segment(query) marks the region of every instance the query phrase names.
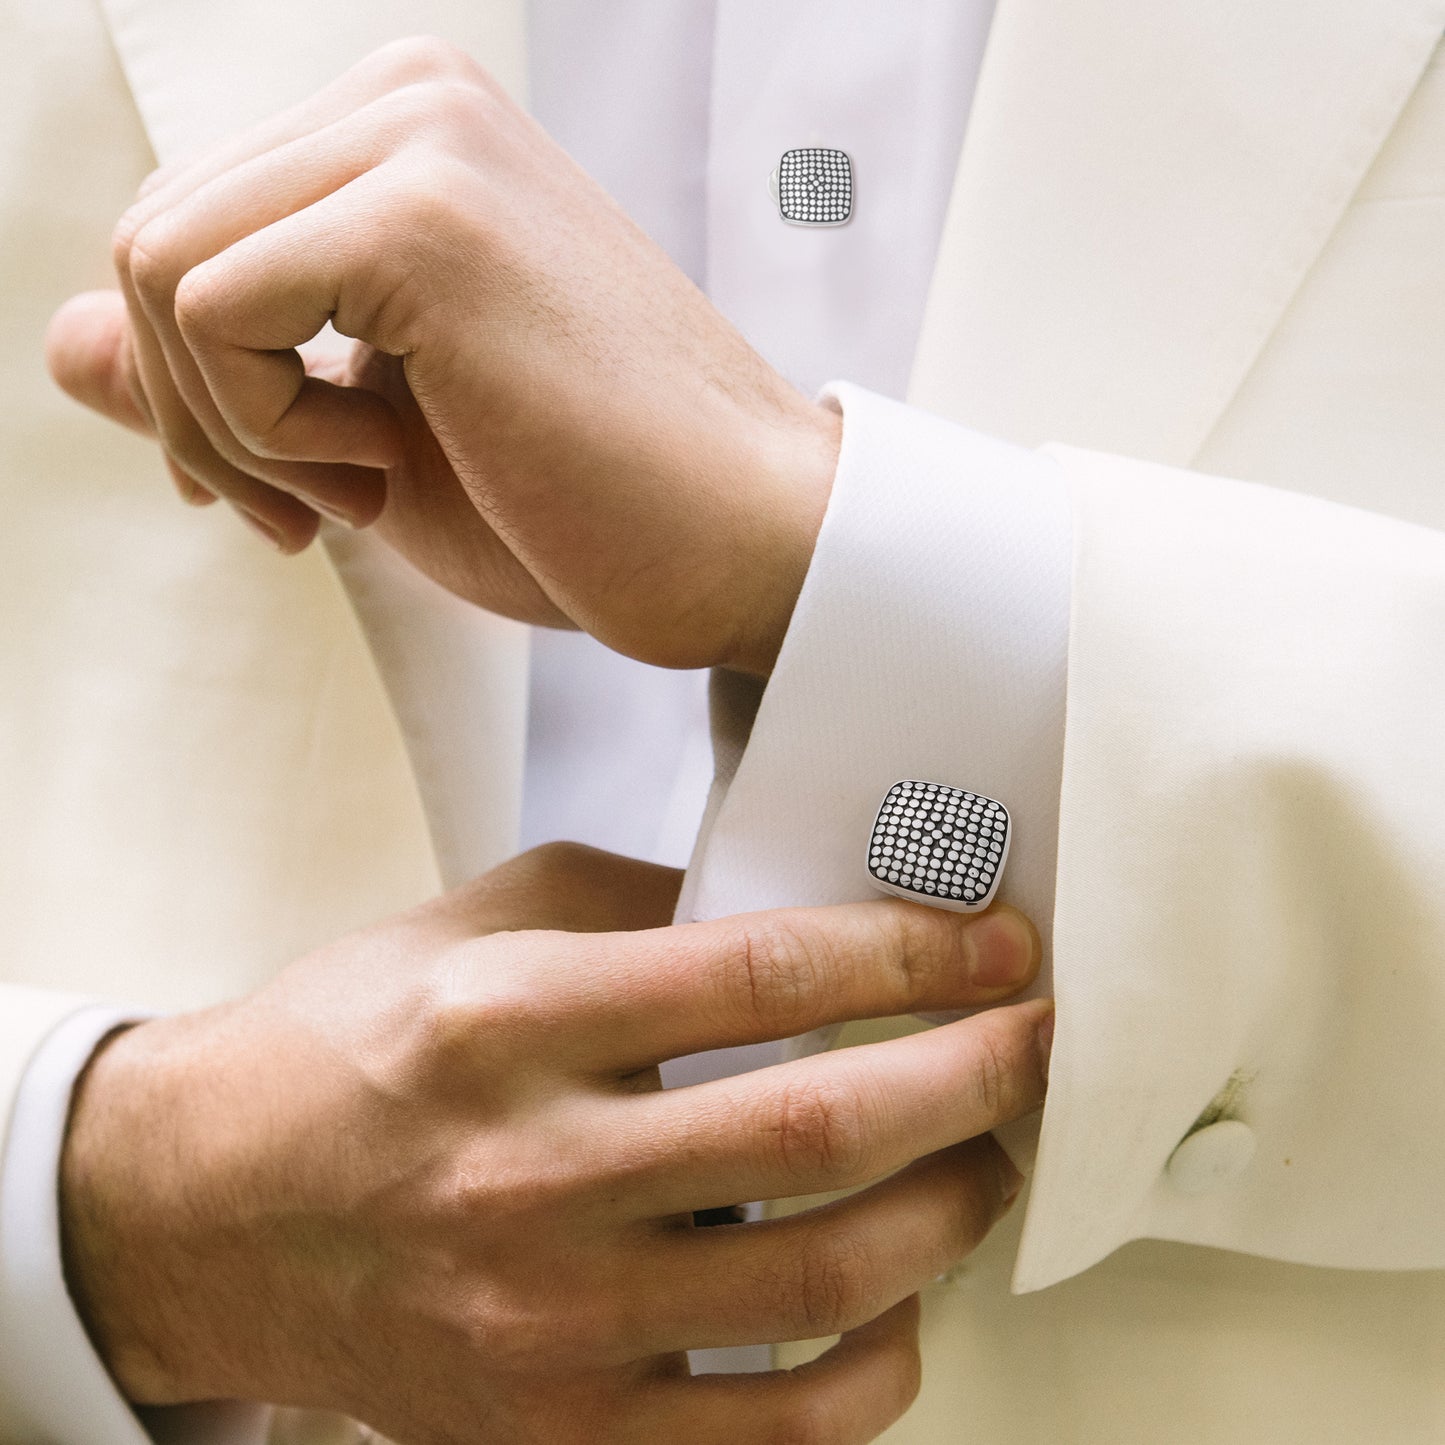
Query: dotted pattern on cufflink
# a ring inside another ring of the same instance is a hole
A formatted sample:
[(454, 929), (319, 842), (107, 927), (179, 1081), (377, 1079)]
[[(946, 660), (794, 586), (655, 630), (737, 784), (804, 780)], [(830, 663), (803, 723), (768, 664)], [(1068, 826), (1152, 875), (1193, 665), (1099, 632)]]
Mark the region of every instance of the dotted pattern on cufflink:
[(978, 911), (988, 906), (998, 891), (1011, 840), (1011, 823), (1006, 807), (993, 798), (938, 783), (912, 780), (895, 783), (884, 797), (869, 840), (868, 871), (873, 883), (885, 891), (954, 911)]
[(778, 170), (778, 204), (783, 219), (794, 224), (814, 226), (834, 226), (846, 223), (851, 217), (853, 194), (852, 164), (847, 153), (838, 149), (813, 147), (787, 150), (783, 155)]

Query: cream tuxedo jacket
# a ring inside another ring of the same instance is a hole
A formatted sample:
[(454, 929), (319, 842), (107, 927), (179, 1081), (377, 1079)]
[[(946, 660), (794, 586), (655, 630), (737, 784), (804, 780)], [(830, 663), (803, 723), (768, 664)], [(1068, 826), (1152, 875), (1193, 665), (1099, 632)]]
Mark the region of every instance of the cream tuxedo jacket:
[[(1075, 559), (1053, 940), (1059, 1029), (1031, 1199), (926, 1306), (926, 1392), (890, 1439), (931, 1442), (1427, 1442), (1445, 1436), (1445, 1145), (1445, 686), (1445, 407), (1445, 0), (1259, 0), (1206, 7), (1165, 0), (1000, 0), (950, 212), (908, 408), (843, 387), (845, 471), (783, 657), (739, 759), (739, 735), (689, 883), (696, 913), (858, 895), (854, 840), (879, 778), (967, 771), (967, 740), (947, 733), (947, 696), (982, 687), (951, 643), (968, 539), (951, 531), (950, 478), (986, 466), (1002, 483), (1061, 477), (1074, 507)], [(4, 569), (6, 860), (6, 984), (0, 992), (0, 1099), (51, 1028), (89, 991), (177, 1007), (246, 987), (309, 942), (405, 901), (506, 851), (514, 808), (524, 657), (518, 632), (443, 600), (356, 538), (299, 564), (270, 562), (217, 518), (186, 515), (164, 494), (146, 450), (74, 415), (39, 379), (38, 336), (54, 303), (105, 272), (104, 234), (148, 165), (303, 95), (389, 35), (425, 27), (451, 35), (510, 80), (521, 73), (516, 0), (390, 7), (147, 0), (9, 6), (4, 250), (11, 413), (0, 436), (10, 509)], [(1167, 1162), (1192, 1129), (1225, 1119), (1251, 1131), (1255, 1157), (1215, 1190), (1187, 1196), (1171, 1183)], [(944, 723), (896, 727), (898, 702), (927, 692)], [(336, 1422), (285, 1419), (276, 1438), (335, 1439)]]

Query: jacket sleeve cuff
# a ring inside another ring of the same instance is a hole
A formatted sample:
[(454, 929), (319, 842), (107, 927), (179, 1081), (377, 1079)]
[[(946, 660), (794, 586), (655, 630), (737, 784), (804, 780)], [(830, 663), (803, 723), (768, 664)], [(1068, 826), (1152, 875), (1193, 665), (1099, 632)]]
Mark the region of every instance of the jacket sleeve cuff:
[(861, 849), (881, 790), (899, 776), (927, 776), (1000, 796), (1015, 813), (1016, 844), (1003, 891), (1052, 933), (1059, 1025), (1013, 1288), (1040, 1289), (1083, 1271), (1133, 1238), (1167, 1239), (1322, 1267), (1438, 1270), (1444, 1260), (1441, 1064), (1445, 819), (1439, 804), (1445, 544), (1440, 533), (1284, 491), (1073, 449), (1024, 454), (908, 408), (835, 386), (846, 424), (835, 493), (792, 626), (729, 787), (719, 793), (688, 884), (694, 916), (867, 896)]

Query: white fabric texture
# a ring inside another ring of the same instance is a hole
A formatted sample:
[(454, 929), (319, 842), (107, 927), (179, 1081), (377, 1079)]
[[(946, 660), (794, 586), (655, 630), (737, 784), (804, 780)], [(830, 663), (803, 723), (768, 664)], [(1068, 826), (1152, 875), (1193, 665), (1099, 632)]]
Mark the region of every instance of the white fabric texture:
[[(97, 1013), (63, 1024), (101, 993), (135, 999), (139, 1009), (198, 1007), (257, 986), (304, 949), (434, 892), (439, 872), (428, 829), (447, 868), (475, 872), (513, 851), (522, 730), (525, 631), (456, 604), (411, 617), (409, 643), (448, 636), (462, 657), (418, 680), (392, 648), (393, 678), (414, 678), (408, 706), (389, 703), (346, 596), (320, 551), (288, 563), (269, 555), (223, 514), (189, 515), (160, 477), (153, 448), (84, 417), (43, 375), (41, 338), (50, 312), (76, 290), (112, 282), (105, 239), (155, 159), (135, 111), (168, 158), (306, 95), (378, 44), (423, 24), (454, 35), (515, 84), (521, 56), (521, 16), (510, 7), (423, 0), (400, 15), (346, 5), (161, 8), (119, 0), (103, 16), (90, 0), (0, 4), (4, 197), (0, 244), (6, 282), (5, 416), (0, 441), (9, 504), (0, 635), (8, 682), (0, 761), (11, 824), (3, 836), (6, 951), (0, 970), (0, 1217), (0, 1308), (22, 1345), (0, 1350), (0, 1441), (112, 1444), (145, 1437), (89, 1345), (63, 1285), (56, 1214), (56, 1164), (73, 1082), (103, 1028)], [(466, 777), (453, 811), (425, 820), (398, 724), (439, 717), (456, 705), (486, 719), (488, 737), (408, 738)], [(158, 1420), (156, 1433), (225, 1445), (266, 1424), (251, 1411), (209, 1407)], [(342, 569), (359, 595), (371, 578), (357, 537)]]
[[(676, 0), (663, 7), (645, 0), (616, 0), (602, 8), (588, 0), (531, 0), (528, 17), (529, 102), (533, 115), (700, 287), (705, 284), (704, 194), (714, 17), (714, 0)], [(686, 864), (710, 782), (705, 673), (656, 669), (613, 653), (586, 635), (538, 630), (534, 633), (521, 829), (523, 847), (560, 837), (675, 866)]]
[(67, 1290), (62, 1266), (57, 1181), (73, 1085), (99, 1043), (116, 1029), (144, 1018), (138, 1011), (77, 999), (73, 1008), (40, 1043), (31, 1058), (18, 1089), (0, 1163), (0, 1389), (8, 1430), (66, 1442), (104, 1439), (114, 1445), (258, 1445), (268, 1437), (269, 1410), (244, 1402), (215, 1402), (177, 1410), (132, 1411), (97, 1358)]
[[(904, 387), (993, 0), (934, 1), (888, 16), (867, 5), (806, 4), (784, 14), (758, 0), (691, 0), (662, 15), (649, 3), (598, 7), (573, 0), (533, 0), (528, 51), (533, 111), (702, 287), (715, 286), (724, 307), (760, 350), (807, 391), (841, 368), (894, 391)], [(616, 656), (579, 634), (534, 637), (521, 837), (523, 846), (561, 836), (681, 865), (691, 851), (710, 773), (703, 674), (670, 674)], [(505, 781), (487, 761), (516, 750), (519, 694), (488, 685), (502, 652), (523, 675), (526, 644), (520, 628), (475, 614), (384, 554), (372, 538), (326, 527), (328, 550), (377, 656), (411, 757), (443, 883), (469, 878), (495, 857), (497, 826), (468, 783), (485, 775), (489, 808), (508, 811)], [(134, 83), (145, 88), (147, 124), (164, 155), (195, 148), (233, 115), (256, 111), (239, 75), (221, 77), (234, 104), (215, 103), (211, 70), (172, 75), (158, 67), (174, 21), (126, 0), (110, 5)], [(37, 1057), (20, 1095), (0, 1189), (30, 1242), (57, 1241), (50, 1147), (63, 1131), (72, 1080), (86, 1054), (54, 1045)], [(854, 222), (839, 234), (803, 234), (779, 221), (766, 181), (778, 154), (821, 130), (851, 151), (865, 187)], [(50, 1380), (88, 1380), (81, 1398), (110, 1398), (136, 1430), (78, 1328), (47, 1340), (51, 1369), (17, 1390), (38, 1422), (69, 1437), (85, 1412), (45, 1419)], [(212, 1410), (150, 1413), (147, 1423), (168, 1440), (208, 1442), (267, 1428), (263, 1419)], [(764, 1046), (674, 1062), (666, 1073), (674, 1086), (773, 1061), (777, 1050)], [(317, 40), (331, 27), (321, 19), (271, 89), (280, 93), (318, 69)], [(29, 1288), (51, 1287), (50, 1313), (74, 1318), (55, 1252)], [(714, 1351), (694, 1367), (764, 1366), (767, 1352)], [(850, 298), (887, 288), (895, 304), (859, 312)], [(188, 114), (200, 86), (212, 97), (202, 127)], [(367, 44), (388, 38), (374, 16), (365, 23)], [(391, 34), (413, 28), (398, 14)]]
[(0, 1193), (0, 1396), (5, 1399), (10, 1429), (64, 1442), (106, 1438), (118, 1445), (139, 1445), (148, 1437), (103, 1370), (99, 1367), (65, 1286), (61, 1262), (56, 1190), (69, 1090), (101, 1039), (135, 1016), (104, 1005), (81, 1005), (59, 1022), (37, 1049), (18, 1090), (2, 1162), (5, 1187)]
[[(1055, 980), (1061, 1020), (1015, 1286), (1034, 1290), (1078, 1272), (1134, 1238), (1217, 1245), (1314, 1265), (1415, 1269), (1445, 1266), (1445, 1148), (1425, 1148), (1445, 1086), (1445, 1059), (1433, 1044), (1445, 1009), (1445, 815), (1421, 780), (1436, 766), (1445, 713), (1437, 666), (1401, 667), (1438, 651), (1445, 592), (1445, 539), (1437, 532), (1285, 493), (1062, 448), (1055, 458), (1011, 447), (843, 385), (844, 458), (808, 581), (740, 762), (693, 866), (687, 905), (700, 918), (799, 900), (823, 903), (868, 896), (862, 853), (880, 794), (896, 777), (934, 777), (1008, 799), (1018, 831), (1004, 892), (1041, 917), (1051, 911), (1064, 699), (1049, 688), (1063, 651), (1032, 658), (1012, 645), (1012, 622), (1037, 639), (1068, 619), (1069, 497), (1083, 520), (1076, 587)], [(1255, 1130), (1258, 1157), (1230, 1187), (1190, 1196), (1171, 1184), (1164, 1167), (1180, 1141), (1226, 1090), (1229, 1115)], [(1016, 720), (1012, 746), (991, 753), (998, 715)], [(974, 581), (973, 560), (996, 549), (1005, 560)]]
[[(782, 7), (759, 0), (616, 0), (603, 8), (584, 0), (533, 0), (529, 17), (530, 101), (535, 115), (785, 376), (810, 395), (834, 375), (901, 397), (906, 387), (959, 148), (992, 14), (993, 0), (918, 0), (905, 7), (880, 7), (865, 0), (811, 0)], [(611, 653), (585, 636), (539, 632), (535, 637), (522, 825), (523, 845), (561, 836), (676, 865), (686, 863), (707, 791), (705, 677), (662, 672)], [(809, 232), (781, 223), (766, 180), (785, 148), (805, 144), (837, 145), (851, 155), (859, 197), (852, 222), (834, 232)], [(859, 305), (857, 299), (879, 295), (888, 305)]]
[(891, 783), (908, 778), (934, 779), (1001, 798), (1013, 814), (1014, 835), (1001, 896), (1045, 920), (1052, 908), (1073, 534), (1067, 495), (1057, 464), (1038, 454), (979, 436), (848, 383), (833, 383), (822, 395), (836, 400), (845, 418), (838, 472), (809, 573), (741, 761), (707, 833), (704, 864), (690, 881), (691, 911), (701, 918), (790, 904), (801, 894), (820, 904), (877, 896), (866, 872), (866, 845), (879, 804)]
[[(1079, 518), (1055, 945), (1061, 1011), (1054, 1084), (1016, 1283), (1045, 1284), (1141, 1231), (1282, 1247), (1288, 1258), (1335, 1258), (1352, 1270), (1309, 1269), (1216, 1249), (1137, 1242), (1054, 1288), (1008, 1297), (1021, 1218), (1006, 1221), (947, 1289), (925, 1291), (925, 1396), (889, 1439), (952, 1445), (962, 1433), (1008, 1445), (1067, 1439), (1072, 1445), (1437, 1444), (1445, 1427), (1445, 1289), (1439, 1272), (1364, 1270), (1388, 1246), (1427, 1255), (1425, 1200), (1442, 1131), (1427, 1111), (1442, 1095), (1429, 1063), (1439, 1055), (1437, 766), (1422, 745), (1438, 721), (1437, 531), (1425, 532), (1119, 459), (1057, 453)], [(1438, 55), (1445, 0), (1236, 0), (1205, 8), (1178, 0), (1002, 0), (944, 228), (909, 398), (968, 427), (1029, 448), (1052, 439), (1274, 484), (1445, 528), (1445, 409), (1438, 405), (1445, 368), (1445, 72)], [(1160, 1194), (1160, 1169), (1193, 1105), (1234, 1109), (1261, 1143), (1230, 1191), (1179, 1202)], [(176, 39), (171, 64), (132, 69), (152, 89), (173, 69), (202, 110), (216, 59), (264, 74), (269, 41), (235, 31), (225, 52), (195, 42), (192, 0), (129, 0), (122, 41)], [(0, 1014), (0, 1035), (24, 1045), (0, 1060), (0, 1084), (42, 1033)], [(1223, 921), (1211, 911), (1218, 868), (1245, 900)], [(1101, 833), (1123, 790), (1141, 830)], [(1105, 1020), (1098, 1040), (1074, 1034), (1114, 998), (1128, 1027)], [(330, 1426), (287, 1421), (295, 1441), (342, 1439)], [(1242, 570), (1249, 607), (1214, 606)], [(1264, 697), (1283, 710), (1275, 736), (1250, 710)], [(874, 313), (878, 283), (839, 302)], [(1335, 656), (1322, 617), (1361, 655)], [(1293, 1170), (1325, 1182), (1301, 1202)], [(1200, 998), (1215, 1029), (1192, 1026)], [(1226, 513), (1260, 535), (1233, 537)]]
[[(1139, 1236), (1207, 1244), (1308, 1264), (1380, 1269), (1445, 1268), (1445, 1154), (1437, 1113), (1445, 1093), (1445, 811), (1441, 805), (1440, 740), (1445, 734), (1445, 533), (1285, 492), (1061, 449), (1080, 524), (1056, 928), (1059, 1029), (1038, 1164), (1018, 1268), (1023, 1288), (1053, 1284)], [(1183, 1134), (1233, 1080), (1230, 1114), (1255, 1129), (1257, 1156), (1237, 1184), (1199, 1197), (1172, 1188), (1162, 1170)], [(1128, 1130), (1102, 1127), (1129, 1097)], [(1100, 908), (1100, 899), (1131, 899), (1129, 908)]]
[[(1057, 465), (1045, 457), (982, 437), (847, 383), (834, 383), (822, 393), (843, 410), (843, 442), (832, 495), (805, 584), (736, 771), (725, 777), (691, 868), (679, 912), (702, 919), (799, 902), (834, 903), (878, 896), (866, 873), (866, 843), (886, 789), (901, 779), (935, 780), (998, 797), (1010, 808), (1014, 836), (1000, 896), (1039, 920), (1046, 947), (1053, 902), (1073, 530), (1067, 496)], [(1031, 1124), (1007, 1135), (1016, 1159), (1031, 1162)], [(1050, 991), (1046, 967), (1033, 992)]]

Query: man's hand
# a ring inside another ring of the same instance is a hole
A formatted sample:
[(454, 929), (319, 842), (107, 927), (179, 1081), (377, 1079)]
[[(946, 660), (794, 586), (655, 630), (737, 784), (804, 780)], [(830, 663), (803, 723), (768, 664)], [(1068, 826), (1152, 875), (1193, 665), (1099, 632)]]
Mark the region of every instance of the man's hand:
[[(678, 874), (561, 845), (532, 852), (436, 902), (319, 951), (243, 1002), (135, 1027), (108, 1042), (81, 1081), (62, 1167), (62, 1214), (69, 1281), (104, 1358), (132, 1400), (149, 1404), (231, 1396), (344, 1411), (408, 1445), (456, 1445), (481, 1439), (559, 1445), (726, 1445), (782, 1439), (869, 1441), (906, 1408), (918, 1385), (915, 1290), (973, 1247), (1010, 1202), (1019, 1178), (986, 1131), (1042, 1101), (1051, 1006), (1022, 1003), (898, 1041), (848, 1049), (718, 1082), (660, 1092), (657, 1063), (685, 1052), (792, 1035), (830, 1021), (995, 1002), (1025, 983), (1037, 965), (1037, 940), (1027, 920), (1005, 908), (970, 917), (885, 901), (666, 928)], [(845, 1338), (816, 1364), (788, 1374), (689, 1379), (681, 1350), (836, 1334)], [(844, 1201), (776, 1221), (694, 1228), (693, 1211), (867, 1184)]]
[[(76, 297), (53, 322), (48, 355), (61, 385), (110, 416), (158, 434), (184, 494), (227, 497), (285, 551), (309, 542), (319, 509), (361, 525), (372, 522), (424, 571), (473, 602), (528, 621), (578, 624), (615, 649), (658, 664), (770, 670), (810, 558), (837, 461), (840, 417), (804, 398), (763, 362), (673, 264), (478, 66), (440, 42), (407, 41), (382, 50), (307, 103), (183, 169), (160, 173), (118, 227), (114, 252), (123, 292)], [(296, 351), (328, 322), (357, 343), (345, 360), (304, 363)]]

